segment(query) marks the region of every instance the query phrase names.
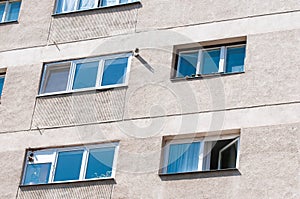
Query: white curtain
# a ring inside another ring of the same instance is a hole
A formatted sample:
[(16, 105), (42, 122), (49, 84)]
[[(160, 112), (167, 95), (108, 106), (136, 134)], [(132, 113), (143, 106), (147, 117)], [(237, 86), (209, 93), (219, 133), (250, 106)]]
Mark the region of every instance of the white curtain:
[(201, 142), (192, 142), (194, 143), (180, 144), (174, 144), (170, 145), (169, 156), (168, 164), (167, 169), (167, 173), (176, 173), (193, 171), (197, 171), (198, 169), (199, 156), (200, 146)]
[(90, 9), (95, 7), (95, 0), (80, 0), (79, 5), (79, 10), (81, 10)]
[(56, 13), (61, 13), (68, 12), (76, 10), (76, 1), (78, 0), (59, 0), (58, 3)]

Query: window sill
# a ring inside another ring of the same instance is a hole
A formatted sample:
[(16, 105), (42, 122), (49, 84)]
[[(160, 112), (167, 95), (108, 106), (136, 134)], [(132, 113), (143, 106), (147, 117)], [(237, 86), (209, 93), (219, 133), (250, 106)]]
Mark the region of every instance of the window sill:
[(75, 184), (86, 183), (90, 183), (102, 181), (108, 181), (106, 182), (112, 181), (110, 182), (115, 183), (115, 178), (113, 177), (108, 177), (106, 178), (100, 178), (94, 179), (82, 180), (78, 181), (80, 180), (73, 181), (57, 182), (53, 182), (45, 184), (39, 184), (23, 185), (19, 185), (20, 188), (31, 187), (49, 186), (58, 185), (62, 185)]
[(18, 24), (18, 20), (16, 20), (14, 21), (0, 22), (0, 26), (3, 25), (14, 24)]
[(186, 81), (192, 80), (203, 79), (214, 78), (222, 76), (227, 76), (240, 74), (244, 74), (246, 72), (242, 71), (244, 72), (240, 72), (226, 73), (217, 73), (205, 75), (194, 76), (178, 77), (174, 77), (170, 79), (173, 82), (180, 81), (184, 81), (188, 80)]
[(83, 10), (79, 10), (73, 11), (62, 13), (53, 13), (52, 15), (53, 17), (65, 15), (77, 13), (86, 12), (97, 10), (108, 9), (110, 8), (121, 7), (127, 6), (135, 4), (141, 4), (141, 1), (135, 1), (137, 2), (126, 3), (115, 5), (100, 7), (88, 9)]
[(49, 97), (52, 96), (73, 94), (91, 92), (98, 92), (105, 91), (113, 89), (119, 89), (126, 88), (129, 86), (127, 85), (114, 85), (116, 86), (112, 86), (100, 88), (93, 88), (81, 89), (69, 91), (57, 92), (42, 94), (37, 95), (37, 99), (38, 98), (49, 96)]
[(159, 173), (159, 177), (164, 181), (173, 180), (190, 179), (207, 178), (217, 177), (236, 176), (240, 176), (241, 174), (237, 168), (233, 168), (233, 169), (212, 170), (204, 171), (197, 171), (178, 173)]

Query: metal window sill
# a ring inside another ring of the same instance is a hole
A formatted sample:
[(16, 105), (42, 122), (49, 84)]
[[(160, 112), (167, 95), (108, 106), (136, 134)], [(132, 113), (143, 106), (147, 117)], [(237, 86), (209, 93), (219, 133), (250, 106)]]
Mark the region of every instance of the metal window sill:
[(135, 4), (141, 4), (141, 1), (135, 1), (137, 2), (133, 2), (120, 4), (108, 6), (98, 7), (89, 9), (81, 10), (77, 10), (68, 12), (60, 13), (53, 13), (52, 15), (53, 17), (67, 15), (77, 13), (87, 12), (97, 10), (107, 9), (111, 8), (120, 7), (127, 6)]
[(115, 178), (113, 177), (109, 177), (105, 178), (98, 178), (94, 179), (80, 180), (67, 181), (61, 182), (53, 182), (45, 184), (38, 184), (22, 185), (24, 184), (19, 185), (20, 188), (29, 187), (37, 187), (46, 186), (61, 185), (76, 184), (85, 183), (89, 183), (101, 181), (113, 181), (111, 182), (115, 183)]
[(170, 79), (173, 82), (182, 81), (186, 81), (187, 79), (187, 81), (191, 80), (202, 79), (214, 78), (222, 76), (227, 76), (241, 74), (245, 73), (244, 70), (243, 72), (239, 72), (227, 73), (216, 73), (205, 75), (197, 75), (193, 76), (179, 77), (174, 77)]
[(93, 88), (81, 89), (69, 91), (58, 92), (52, 93), (40, 94), (35, 97), (40, 98), (45, 97), (50, 96), (68, 95), (84, 93), (89, 92), (98, 92), (105, 91), (113, 89), (119, 89), (126, 88), (129, 86), (127, 85), (116, 85), (118, 86), (114, 86), (99, 88)]

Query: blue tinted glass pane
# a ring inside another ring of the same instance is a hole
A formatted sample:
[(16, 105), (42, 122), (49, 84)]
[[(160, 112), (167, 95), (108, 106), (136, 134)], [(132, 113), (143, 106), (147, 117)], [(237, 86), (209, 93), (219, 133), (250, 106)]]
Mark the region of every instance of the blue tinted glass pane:
[(82, 10), (89, 9), (93, 8), (95, 4), (95, 0), (80, 0), (79, 5), (79, 10)]
[(79, 150), (77, 151), (59, 152), (57, 162), (54, 179), (54, 181), (61, 181), (74, 180), (78, 180), (79, 178), (82, 160), (83, 150)]
[(45, 163), (41, 164), (28, 164), (26, 168), (26, 170), (24, 182), (25, 185), (36, 184), (44, 184), (48, 183), (50, 171), (51, 165), (51, 163)]
[(90, 150), (87, 167), (86, 174), (86, 179), (94, 178), (109, 177), (111, 176), (112, 172), (112, 168), (114, 156), (115, 147), (108, 147), (110, 148), (94, 149)]
[(102, 0), (101, 2), (101, 6), (107, 6), (116, 5), (117, 3), (117, 1), (115, 0)]
[(52, 92), (65, 91), (67, 86), (68, 79), (69, 73), (69, 67), (65, 67), (67, 68), (53, 68), (48, 70), (46, 74), (45, 85), (43, 89), (42, 93), (48, 93)]
[(68, 12), (76, 10), (76, 4), (77, 0), (58, 0), (57, 4), (56, 13), (61, 13)]
[(74, 78), (73, 89), (77, 89), (86, 88), (95, 87), (97, 75), (98, 68), (99, 62), (97, 61), (98, 62), (93, 62), (77, 64), (76, 67), (75, 76)]
[(238, 72), (242, 72), (244, 71), (244, 67), (245, 51), (245, 46), (241, 47), (236, 47), (228, 48), (227, 51), (226, 67), (226, 71), (227, 73)]
[(18, 19), (20, 9), (21, 3), (22, 2), (11, 2), (13, 3), (9, 3), (9, 8), (7, 16), (7, 21), (17, 21)]
[(5, 4), (0, 4), (0, 22), (2, 22), (2, 20), (5, 8)]
[(200, 146), (201, 142), (193, 142), (195, 143), (179, 144), (174, 144), (170, 145), (169, 153), (169, 157), (167, 169), (167, 173), (176, 173), (185, 172), (196, 171), (198, 170), (199, 154)]
[(2, 96), (2, 92), (5, 78), (4, 77), (0, 77), (0, 96)]
[(220, 53), (220, 49), (216, 50), (203, 51), (202, 61), (201, 66), (202, 69), (201, 74), (208, 74), (217, 73), (219, 69)]
[[(128, 0), (120, 0), (121, 5), (123, 3), (128, 3), (130, 1)], [(136, 0), (131, 1), (134, 2)]]
[(108, 85), (121, 84), (125, 82), (127, 68), (128, 62), (128, 57), (124, 58), (119, 58), (105, 61), (103, 74), (102, 81), (101, 85), (104, 86)]
[(197, 63), (198, 59), (198, 52), (195, 52), (191, 53), (181, 53), (179, 57), (179, 63), (177, 71), (177, 77), (182, 77), (191, 76), (196, 74)]

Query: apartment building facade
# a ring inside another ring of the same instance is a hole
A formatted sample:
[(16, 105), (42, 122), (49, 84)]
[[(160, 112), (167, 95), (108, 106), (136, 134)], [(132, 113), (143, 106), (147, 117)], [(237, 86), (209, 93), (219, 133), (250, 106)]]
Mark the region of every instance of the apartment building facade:
[(0, 0), (0, 150), (2, 159), (0, 163), (0, 198), (34, 199), (41, 198), (223, 198), (300, 198), (300, 83), (299, 79), (300, 69), (300, 0), (280, 0), (250, 1), (246, 0), (214, 1), (190, 0), (182, 1), (156, 0)]

